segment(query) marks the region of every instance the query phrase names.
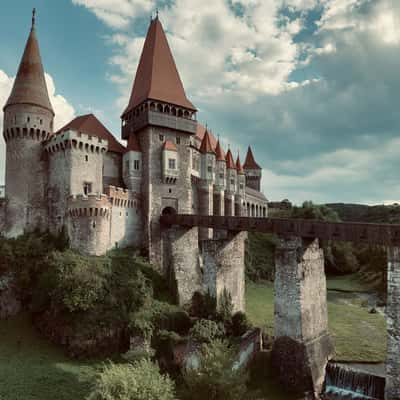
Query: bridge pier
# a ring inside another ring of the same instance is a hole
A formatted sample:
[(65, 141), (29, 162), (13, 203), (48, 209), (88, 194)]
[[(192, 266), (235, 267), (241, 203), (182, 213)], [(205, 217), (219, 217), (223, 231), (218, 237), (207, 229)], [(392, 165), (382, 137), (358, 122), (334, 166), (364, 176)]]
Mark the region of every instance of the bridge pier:
[(388, 263), (388, 268), (387, 307), (386, 311), (387, 319), (387, 327), (388, 337), (386, 377), (385, 400), (400, 400), (400, 247), (391, 247), (387, 249)]
[(323, 389), (326, 365), (333, 352), (333, 348), (328, 331), (328, 321), (323, 250), (319, 246), (318, 239), (306, 239), (298, 237), (281, 238), (277, 247), (275, 259), (275, 341), (273, 346), (272, 357), (274, 365), (279, 372), (280, 380), (289, 390), (303, 394), (307, 393), (313, 397), (318, 398)]
[(247, 236), (247, 232), (228, 232), (226, 239), (210, 240), (200, 241), (203, 269), (203, 291), (208, 292), (216, 298), (218, 308), (221, 295), (225, 289), (230, 293), (235, 312), (245, 310), (245, 264), (244, 260), (245, 254), (245, 240)]
[(167, 275), (171, 289), (174, 291), (177, 303), (182, 306), (190, 303), (194, 292), (202, 290), (202, 280), (199, 259), (199, 229), (196, 227), (190, 228), (173, 225), (163, 231), (162, 235), (163, 241), (163, 257), (164, 269)]

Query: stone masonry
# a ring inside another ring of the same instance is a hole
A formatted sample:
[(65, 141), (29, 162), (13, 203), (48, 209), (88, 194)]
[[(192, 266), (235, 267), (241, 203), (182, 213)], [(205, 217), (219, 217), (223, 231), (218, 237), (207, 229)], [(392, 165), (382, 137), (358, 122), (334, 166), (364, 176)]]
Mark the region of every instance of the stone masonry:
[(387, 316), (388, 347), (387, 352), (386, 386), (385, 391), (385, 400), (400, 400), (400, 311), (400, 247), (390, 247), (387, 251), (388, 261)]
[(325, 368), (333, 350), (328, 331), (328, 322), (323, 250), (319, 246), (318, 240), (307, 240), (296, 237), (290, 238), (281, 238), (276, 251), (275, 300), (275, 339), (272, 356), (274, 364), (279, 371), (279, 375), (282, 382), (287, 388), (299, 393), (307, 393), (317, 399), (322, 391), (325, 377)]

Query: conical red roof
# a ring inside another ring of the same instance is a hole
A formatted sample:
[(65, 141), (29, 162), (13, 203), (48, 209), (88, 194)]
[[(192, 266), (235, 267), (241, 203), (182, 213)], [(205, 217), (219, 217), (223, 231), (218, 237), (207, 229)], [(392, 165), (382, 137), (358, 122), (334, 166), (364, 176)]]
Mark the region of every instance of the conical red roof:
[(128, 140), (127, 149), (126, 147), (126, 152), (131, 151), (141, 152), (140, 144), (139, 142), (136, 134), (130, 134)]
[(206, 153), (210, 153), (215, 154), (211, 141), (211, 138), (209, 133), (206, 129), (206, 131), (203, 137), (199, 151), (204, 154)]
[(11, 93), (3, 109), (3, 110), (8, 106), (16, 104), (30, 104), (45, 108), (54, 114), (53, 108), (50, 102), (42, 63), (40, 53), (38, 41), (36, 35), (34, 23), (34, 18), (33, 20), (32, 27), (24, 51)]
[(69, 129), (95, 136), (108, 141), (108, 151), (122, 153), (125, 151), (125, 147), (117, 141), (111, 132), (92, 114), (86, 114), (88, 115), (79, 116), (74, 119), (67, 124), (58, 131), (57, 134)]
[(231, 152), (229, 148), (228, 151), (226, 155), (227, 168), (230, 169), (236, 169), (235, 163)]
[(236, 162), (236, 168), (238, 172), (238, 173), (243, 174), (244, 174), (244, 171), (242, 166), (240, 160), (239, 154), (238, 154)]
[(158, 100), (187, 108), (192, 110), (196, 110), (193, 104), (187, 99), (183, 85), (181, 80), (164, 31), (159, 19), (155, 18), (151, 23), (149, 27), (140, 59), (135, 78), (131, 95), (128, 106), (124, 112), (124, 114), (144, 101), (148, 99)]
[(216, 157), (217, 161), (226, 161), (225, 159), (225, 155), (223, 150), (220, 144), (220, 142), (218, 139), (215, 151), (216, 153)]
[(256, 162), (253, 155), (251, 147), (249, 145), (248, 149), (244, 165), (243, 166), (244, 169), (257, 169), (261, 170), (262, 169)]

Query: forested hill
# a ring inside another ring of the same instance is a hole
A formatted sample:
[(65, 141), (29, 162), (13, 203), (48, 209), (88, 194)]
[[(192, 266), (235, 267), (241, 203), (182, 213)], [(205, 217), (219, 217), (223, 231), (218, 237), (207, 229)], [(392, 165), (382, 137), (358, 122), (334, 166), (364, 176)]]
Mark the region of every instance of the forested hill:
[(396, 203), (392, 205), (377, 205), (371, 206), (360, 204), (338, 203), (330, 203), (325, 205), (333, 210), (334, 210), (342, 221), (362, 222), (373, 223), (396, 223), (400, 224), (400, 205)]

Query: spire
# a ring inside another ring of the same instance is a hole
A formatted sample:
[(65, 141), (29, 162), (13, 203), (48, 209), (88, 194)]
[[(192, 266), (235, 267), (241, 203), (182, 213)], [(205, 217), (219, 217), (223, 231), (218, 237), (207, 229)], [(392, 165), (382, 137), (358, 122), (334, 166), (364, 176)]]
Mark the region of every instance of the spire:
[(242, 166), (240, 160), (239, 154), (238, 154), (236, 162), (236, 168), (238, 172), (238, 173), (243, 174), (244, 174), (244, 171)]
[(142, 52), (137, 70), (129, 103), (124, 114), (144, 101), (150, 99), (162, 101), (187, 108), (191, 110), (196, 110), (192, 103), (187, 99), (183, 85), (181, 80), (164, 31), (158, 16), (151, 21), (147, 34)]
[(18, 70), (11, 93), (3, 110), (10, 105), (19, 104), (30, 104), (45, 108), (54, 114), (52, 106), (49, 99), (42, 62), (41, 59), (38, 41), (36, 36), (35, 25), (35, 9), (33, 9), (32, 16), (32, 26)]
[(223, 150), (220, 144), (220, 143), (219, 139), (218, 139), (215, 151), (216, 153), (216, 157), (217, 161), (226, 161), (225, 159), (225, 155)]
[(256, 162), (253, 155), (251, 147), (249, 145), (248, 149), (244, 165), (243, 166), (244, 169), (246, 170), (252, 169), (256, 169), (260, 170), (262, 169)]
[(140, 143), (139, 145), (138, 139), (136, 134), (131, 134), (128, 139), (128, 142), (127, 147), (125, 152), (132, 151), (141, 152)]
[(215, 154), (215, 152), (211, 143), (211, 138), (209, 133), (208, 130), (206, 130), (202, 140), (201, 145), (199, 151), (204, 154), (207, 153)]
[(226, 155), (227, 168), (230, 169), (236, 169), (236, 168), (231, 151), (229, 148), (228, 151)]

